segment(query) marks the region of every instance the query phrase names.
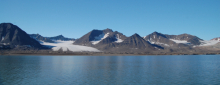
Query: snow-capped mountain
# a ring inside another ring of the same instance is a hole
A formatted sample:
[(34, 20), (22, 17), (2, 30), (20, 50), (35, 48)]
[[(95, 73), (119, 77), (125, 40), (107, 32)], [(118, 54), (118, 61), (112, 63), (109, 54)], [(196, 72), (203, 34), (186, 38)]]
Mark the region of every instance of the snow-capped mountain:
[(143, 38), (147, 41), (148, 41), (152, 44), (158, 45), (162, 47), (164, 47), (165, 50), (171, 52), (169, 51), (174, 52), (174, 51), (176, 52), (189, 51), (193, 50), (193, 45), (194, 47), (196, 43), (197, 44), (202, 43), (199, 41), (203, 41), (201, 39), (195, 36), (189, 35), (189, 34), (173, 35), (169, 35), (156, 32), (154, 32), (144, 37)]
[(150, 42), (152, 44), (161, 45), (159, 46), (168, 47), (173, 46), (175, 43), (176, 45), (176, 43), (168, 38), (167, 37), (167, 36), (161, 33), (155, 32), (152, 33), (144, 37), (145, 40)]
[(196, 36), (195, 36), (188, 34), (182, 34), (178, 35), (166, 35), (166, 37), (173, 41), (177, 43), (182, 43), (195, 45), (199, 45), (202, 43), (199, 41), (203, 41), (203, 40), (199, 38)]
[(146, 52), (158, 50), (163, 49), (163, 48), (159, 46), (153, 45), (147, 41), (145, 40), (137, 34), (135, 32), (135, 34), (129, 37), (128, 37), (121, 42), (122, 43), (111, 43), (107, 45), (104, 48), (103, 46), (103, 50), (117, 52), (138, 52), (136, 51), (142, 52)]
[(80, 38), (76, 40), (73, 44), (79, 45), (92, 46), (96, 46), (105, 44), (114, 43), (112, 42), (119, 43), (121, 42), (127, 37), (121, 33), (117, 32), (118, 31), (113, 32), (112, 30), (107, 28), (108, 29), (102, 30), (93, 30), (90, 32), (86, 34)]
[(93, 30), (82, 37), (76, 40), (73, 44), (78, 45), (90, 46), (95, 47), (101, 50), (108, 51), (118, 52), (135, 51), (139, 51), (143, 52), (150, 51), (154, 51), (159, 49), (163, 49), (163, 47), (155, 45), (150, 44), (148, 41), (146, 41), (141, 37), (137, 34), (135, 34), (129, 37), (127, 37), (121, 33), (116, 31), (114, 32), (110, 29), (107, 29), (103, 30)]
[(156, 44), (164, 46), (173, 46), (175, 44), (181, 44), (196, 45), (200, 45), (203, 40), (195, 36), (187, 34), (175, 35), (169, 35), (156, 32), (154, 32), (144, 37), (144, 39), (152, 43), (152, 44)]

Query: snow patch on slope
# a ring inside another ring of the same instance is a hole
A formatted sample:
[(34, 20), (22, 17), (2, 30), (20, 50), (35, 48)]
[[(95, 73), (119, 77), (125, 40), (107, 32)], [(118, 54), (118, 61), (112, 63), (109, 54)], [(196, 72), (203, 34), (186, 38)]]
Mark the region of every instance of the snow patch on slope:
[(96, 37), (95, 38), (93, 41), (91, 41), (93, 45), (97, 44), (102, 40), (108, 37), (109, 35), (109, 33), (104, 34), (104, 33)]
[(164, 43), (158, 42), (156, 42), (152, 41), (151, 37), (150, 40), (147, 41), (150, 42), (152, 44), (163, 45), (169, 47), (170, 45)]
[(116, 39), (118, 40), (114, 42), (119, 43), (123, 42), (122, 38), (121, 40), (119, 35), (118, 33)]
[(44, 42), (40, 44), (52, 47), (53, 51), (57, 51), (61, 49), (64, 51), (68, 51), (69, 49), (69, 51), (78, 52), (86, 51), (97, 52), (101, 52), (95, 48), (86, 46), (75, 45), (71, 44), (74, 42), (72, 41), (58, 41), (60, 40), (56, 41), (56, 43), (52, 43)]
[(154, 44), (163, 45), (169, 47), (170, 45), (163, 43), (157, 42)]
[(187, 40), (179, 40), (171, 39), (169, 40), (176, 42), (174, 43), (178, 43), (189, 44), (190, 42), (185, 41)]
[(5, 40), (4, 39), (4, 38), (3, 36), (1, 41)]
[(202, 44), (198, 46), (207, 46), (214, 45), (220, 42), (220, 41), (216, 40), (211, 40), (209, 41), (200, 41), (201, 43)]

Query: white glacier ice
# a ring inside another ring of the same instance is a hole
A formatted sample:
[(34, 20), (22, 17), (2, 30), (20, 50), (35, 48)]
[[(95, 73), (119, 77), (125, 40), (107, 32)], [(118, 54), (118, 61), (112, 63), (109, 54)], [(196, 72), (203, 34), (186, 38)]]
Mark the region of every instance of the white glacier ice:
[(85, 51), (96, 52), (101, 52), (97, 49), (92, 47), (85, 46), (75, 45), (71, 44), (74, 42), (72, 41), (56, 41), (56, 43), (49, 43), (45, 42), (41, 43), (42, 45), (51, 46), (52, 46), (53, 51), (57, 51), (62, 48), (63, 51), (67, 51), (70, 50), (68, 51), (79, 52)]
[(176, 43), (181, 43), (186, 44), (191, 43), (186, 41), (187, 40), (180, 40), (170, 39), (170, 40), (175, 42)]
[(216, 40), (210, 40), (208, 41), (200, 41), (201, 43), (202, 44), (198, 46), (207, 46), (214, 45), (220, 42), (220, 41)]

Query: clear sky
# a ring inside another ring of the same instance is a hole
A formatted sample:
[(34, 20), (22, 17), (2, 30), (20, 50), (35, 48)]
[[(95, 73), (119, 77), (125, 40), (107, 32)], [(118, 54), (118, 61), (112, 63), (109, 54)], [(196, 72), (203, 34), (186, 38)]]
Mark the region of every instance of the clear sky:
[(75, 38), (79, 38), (93, 29), (97, 29), (102, 30), (108, 28), (112, 29), (113, 31), (117, 31), (122, 32), (125, 36), (130, 36), (136, 33), (140, 34), (141, 36), (145, 36), (155, 31), (166, 34), (181, 34), (186, 33), (197, 36), (205, 40), (208, 40), (216, 37), (220, 37), (220, 0), (0, 0), (0, 23), (7, 22), (13, 23), (18, 26), (25, 31), (30, 34), (34, 33), (38, 33), (44, 36), (50, 37), (62, 34), (66, 37)]

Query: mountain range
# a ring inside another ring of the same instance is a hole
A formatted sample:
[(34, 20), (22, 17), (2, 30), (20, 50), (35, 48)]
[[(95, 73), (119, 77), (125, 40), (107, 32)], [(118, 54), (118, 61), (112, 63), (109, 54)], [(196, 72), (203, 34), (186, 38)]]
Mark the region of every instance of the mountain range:
[[(1, 49), (23, 49), (29, 47), (27, 48), (38, 49), (45, 49), (57, 51), (58, 50), (54, 50), (54, 46), (57, 49), (61, 50), (65, 48), (69, 51), (75, 51), (78, 49), (80, 49), (80, 51), (92, 51), (86, 49), (92, 49), (101, 52), (114, 52), (112, 53), (137, 52), (141, 53), (146, 52), (157, 52), (161, 53), (172, 52), (183, 52), (187, 53), (200, 52), (205, 52), (210, 51), (215, 52), (220, 50), (220, 38), (213, 38), (212, 40), (206, 41), (196, 36), (191, 35), (189, 34), (171, 35), (154, 32), (143, 37), (142, 37), (136, 33), (135, 32), (132, 36), (128, 36), (128, 37), (117, 31), (114, 31), (108, 28), (103, 30), (93, 30), (89, 32), (80, 38), (76, 39), (72, 38), (67, 38), (62, 35), (60, 35), (53, 37), (45, 37), (39, 34), (28, 34), (17, 26), (12, 24), (13, 23), (1, 23), (0, 26), (0, 43)], [(80, 48), (76, 47), (79, 46), (83, 46), (84, 49)], [(68, 42), (68, 47), (66, 43), (64, 42)], [(90, 48), (85, 48), (88, 47)]]
[(43, 42), (56, 43), (54, 42), (58, 40), (65, 41), (73, 41), (76, 39), (72, 38), (67, 38), (62, 35), (60, 35), (52, 37), (44, 37), (39, 34), (29, 34), (29, 36), (40, 42), (43, 41)]

